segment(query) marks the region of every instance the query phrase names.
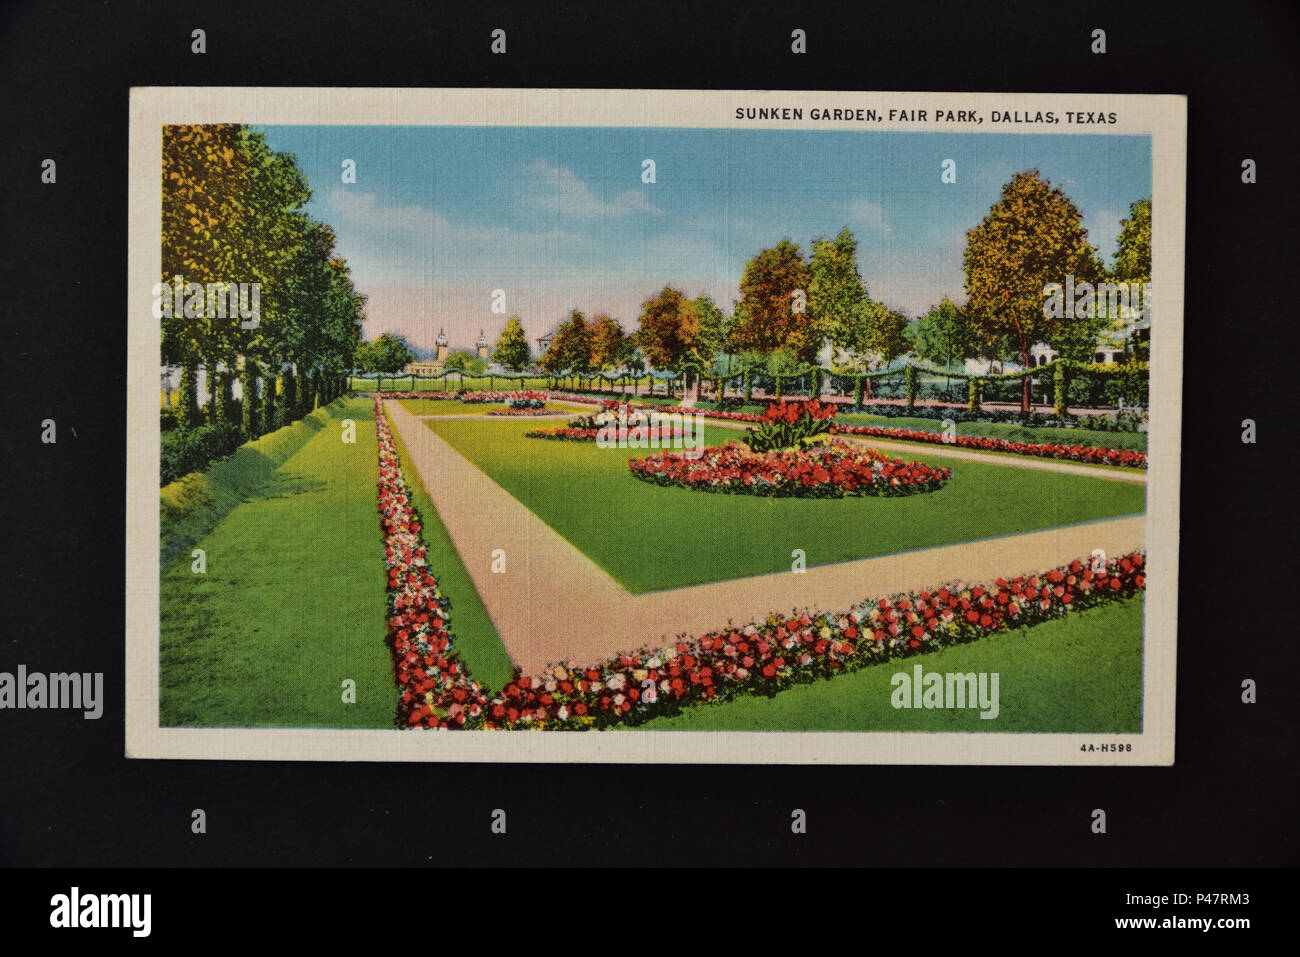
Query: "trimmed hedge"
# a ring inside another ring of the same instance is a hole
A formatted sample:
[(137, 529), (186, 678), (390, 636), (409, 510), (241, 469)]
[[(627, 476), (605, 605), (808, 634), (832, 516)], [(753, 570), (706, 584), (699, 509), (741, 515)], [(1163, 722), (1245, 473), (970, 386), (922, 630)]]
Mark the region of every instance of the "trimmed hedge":
[(240, 427), (228, 421), (220, 420), (188, 429), (175, 429), (161, 434), (160, 465), (160, 486), (169, 484), (187, 473), (205, 470), (212, 463), (232, 453), (244, 442)]

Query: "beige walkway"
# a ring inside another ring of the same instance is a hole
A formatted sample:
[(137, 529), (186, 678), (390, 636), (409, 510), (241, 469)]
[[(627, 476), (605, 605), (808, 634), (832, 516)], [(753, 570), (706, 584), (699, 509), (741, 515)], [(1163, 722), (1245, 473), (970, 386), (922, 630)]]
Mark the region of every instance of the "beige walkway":
[[(670, 644), (682, 636), (697, 636), (733, 623), (741, 626), (770, 614), (807, 610), (844, 611), (866, 599), (933, 587), (952, 581), (985, 582), (1000, 576), (1039, 571), (1101, 549), (1111, 556), (1143, 545), (1144, 518), (1132, 517), (813, 567), (802, 573), (781, 572), (639, 595), (630, 593), (397, 402), (385, 402), (389, 422), (402, 439), (412, 460), (402, 466), (416, 469), (511, 657), (527, 673), (536, 674), (547, 665), (566, 659), (576, 664), (593, 663), (624, 651)], [(506, 550), (506, 572), (492, 573), (494, 548)]]

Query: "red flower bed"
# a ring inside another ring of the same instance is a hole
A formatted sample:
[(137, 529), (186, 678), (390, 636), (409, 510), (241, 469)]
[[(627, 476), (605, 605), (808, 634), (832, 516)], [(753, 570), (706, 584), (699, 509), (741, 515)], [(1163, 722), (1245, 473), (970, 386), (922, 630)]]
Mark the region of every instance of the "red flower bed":
[(734, 442), (704, 450), (695, 456), (677, 452), (666, 452), (629, 461), (629, 469), (638, 479), (664, 486), (689, 488), (713, 492), (800, 497), (895, 496), (936, 490), (952, 477), (948, 470), (892, 459), (872, 450), (856, 448), (840, 441), (805, 448), (756, 453), (740, 443)]
[(825, 420), (835, 417), (836, 409), (833, 404), (824, 403), (816, 399), (804, 400), (775, 401), (770, 403), (758, 420), (764, 422), (774, 422), (792, 424), (798, 421), (805, 412), (815, 421)]
[(488, 705), (484, 728), (586, 729), (639, 723), (701, 701), (730, 700), (745, 694), (771, 695), (782, 689), (898, 657), (908, 657), (976, 639), (1008, 628), (1032, 625), (1137, 593), (1145, 587), (1144, 556), (1138, 551), (1097, 568), (1077, 560), (1041, 575), (1024, 576), (969, 588), (953, 586), (871, 602), (847, 613), (768, 617), (764, 622), (715, 632), (657, 651), (639, 650), (591, 667), (557, 666), (537, 676), (522, 676), (509, 683)]
[(1100, 464), (1123, 466), (1146, 469), (1147, 459), (1144, 453), (1127, 450), (1052, 443), (1026, 443), (986, 437), (962, 436), (946, 438), (944, 434), (901, 428), (890, 428), (862, 425), (834, 425), (834, 433), (887, 438), (924, 443), (951, 445), (958, 447)]
[(400, 689), (397, 713), (398, 726), (460, 727), (481, 721), (488, 698), (482, 688), (469, 677), (452, 644), (452, 636), (448, 629), (450, 604), (428, 568), (426, 547), (421, 537), (421, 522), (413, 507), (402, 476), (394, 442), (379, 399), (375, 399), (375, 419), (379, 451), (378, 500), (384, 543), (388, 606), (387, 627), (396, 681)]
[(560, 414), (563, 410), (557, 410), (542, 408), (507, 408), (489, 410), (486, 414), (490, 416), (548, 416)]

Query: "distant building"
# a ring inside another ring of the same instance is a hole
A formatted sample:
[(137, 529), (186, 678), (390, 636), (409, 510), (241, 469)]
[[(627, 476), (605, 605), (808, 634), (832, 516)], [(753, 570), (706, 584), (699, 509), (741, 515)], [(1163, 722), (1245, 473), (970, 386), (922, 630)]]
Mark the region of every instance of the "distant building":
[(481, 329), (479, 338), (476, 347), (478, 357), (486, 361), (490, 359), (491, 351), (488, 341), (485, 336), (484, 331)]
[(538, 344), (538, 357), (544, 355), (558, 331), (560, 327), (563, 323), (557, 323), (552, 327), (550, 331), (536, 340)]
[(444, 366), (449, 354), (448, 341), (444, 330), (440, 329), (436, 342), (436, 350), (434, 358), (426, 360), (416, 360), (409, 363), (403, 368), (403, 374), (413, 374), (419, 376), (437, 376), (442, 374)]

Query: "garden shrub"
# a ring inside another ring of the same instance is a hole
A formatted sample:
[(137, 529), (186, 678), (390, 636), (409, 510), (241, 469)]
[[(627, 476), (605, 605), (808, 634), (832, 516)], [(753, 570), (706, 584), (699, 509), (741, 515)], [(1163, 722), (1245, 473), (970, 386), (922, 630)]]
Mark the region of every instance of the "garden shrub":
[(829, 433), (835, 413), (835, 406), (815, 400), (805, 401), (776, 402), (769, 405), (757, 427), (747, 431), (745, 441), (753, 452), (760, 453), (806, 445)]
[(211, 463), (232, 453), (243, 441), (240, 429), (229, 421), (219, 420), (189, 429), (177, 429), (164, 433), (161, 438), (161, 456), (160, 479), (162, 485), (166, 485), (188, 473), (206, 469)]

